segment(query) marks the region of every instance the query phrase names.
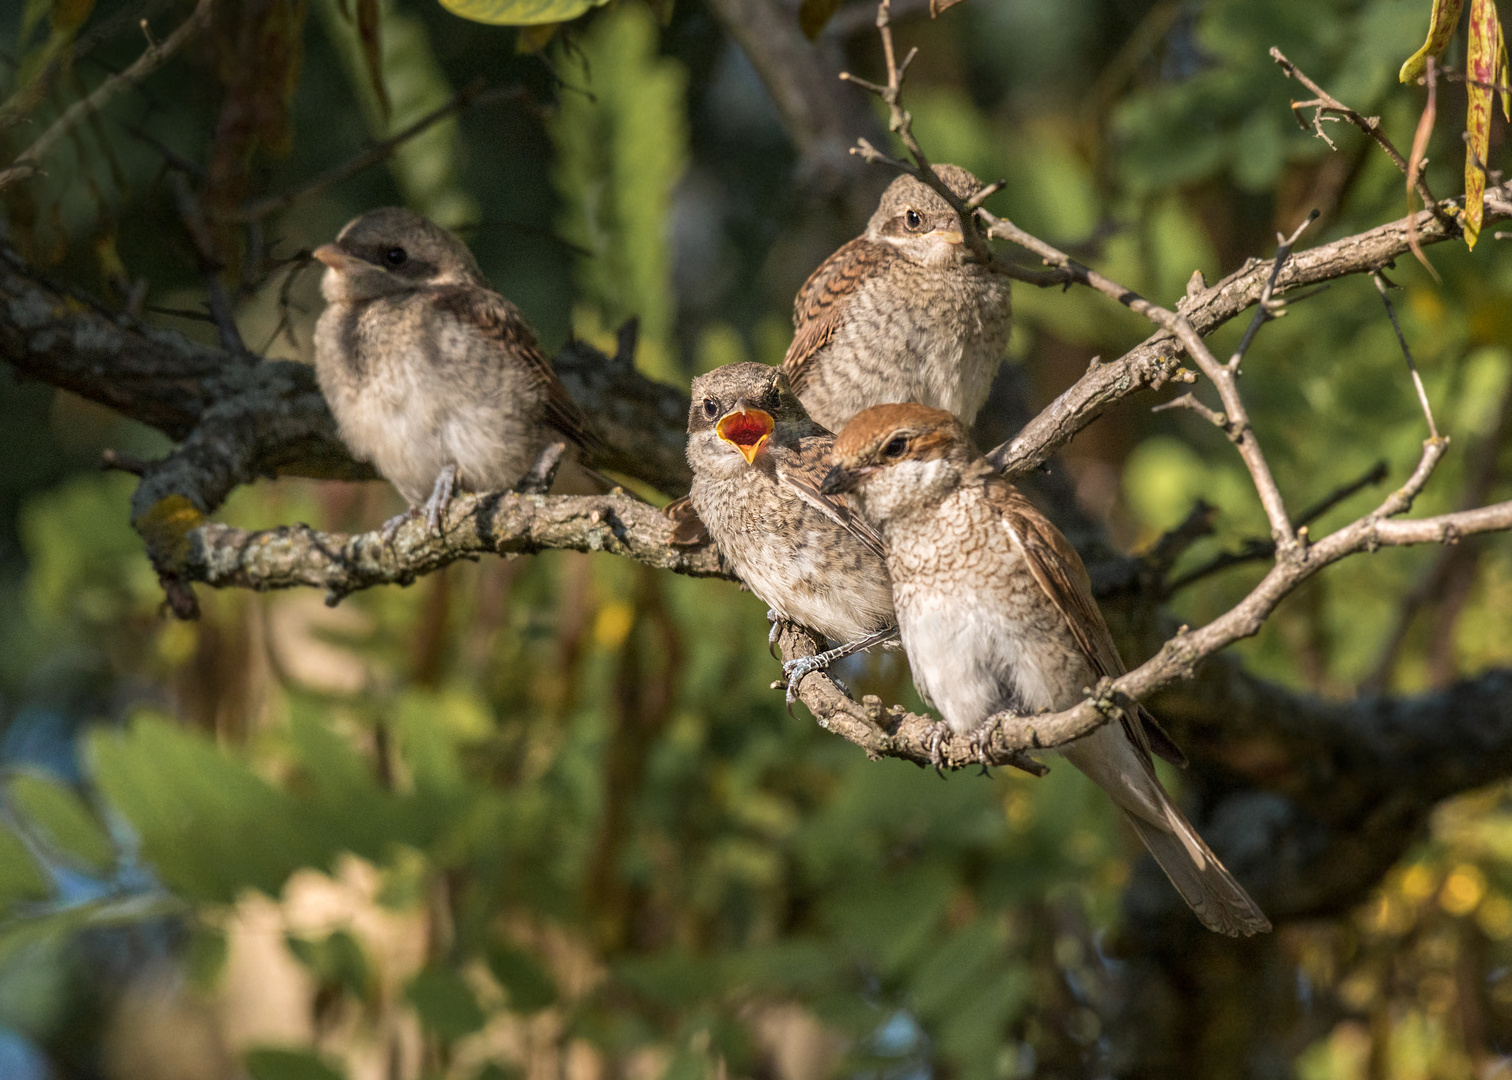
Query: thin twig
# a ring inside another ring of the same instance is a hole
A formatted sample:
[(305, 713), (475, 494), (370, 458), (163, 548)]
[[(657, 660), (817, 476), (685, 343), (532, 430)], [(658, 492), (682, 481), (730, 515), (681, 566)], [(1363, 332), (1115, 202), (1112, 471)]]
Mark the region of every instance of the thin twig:
[(1375, 286), (1382, 299), (1404, 356), (1421, 406), (1426, 419), (1431, 439), (1438, 440), (1439, 436), (1423, 382), (1388, 295), (1388, 289), (1394, 286), (1386, 278), (1383, 271), (1379, 269), (1372, 275)]
[(40, 163), (73, 128), (96, 112), (120, 92), (136, 84), (160, 66), (208, 23), (214, 0), (199, 0), (194, 12), (161, 44), (152, 43), (136, 61), (121, 73), (107, 77), (92, 93), (72, 105), (35, 141), (16, 158), (12, 165), (0, 172), (0, 191), (19, 181), (36, 175), (40, 170)]
[(470, 107), (526, 97), (527, 91), (520, 87), (486, 89), (481, 77), (462, 89), (447, 102), (398, 132), (380, 141), (350, 160), (319, 175), (293, 191), (263, 198), (242, 207), (215, 214), (216, 219), (232, 223), (244, 223), (258, 221), (286, 209), (297, 202), (315, 195), (388, 158), (403, 144), (449, 116)]
[[(1295, 79), (1317, 96), (1315, 101), (1293, 103), (1293, 110), (1310, 107), (1335, 114), (1359, 128), (1380, 146), (1404, 175), (1409, 174), (1408, 162), (1385, 133), (1379, 117), (1366, 117), (1336, 99), (1299, 69), (1276, 48), (1271, 47), (1270, 55), (1288, 77)], [(1452, 220), (1440, 207), (1421, 175), (1415, 177), (1413, 185), (1427, 208), (1448, 228)], [(1307, 125), (1303, 122), (1302, 126), (1306, 131)]]
[(228, 352), (245, 360), (256, 359), (245, 346), (236, 323), (233, 307), (220, 276), (224, 264), (217, 251), (200, 203), (183, 173), (172, 171), (169, 178), (182, 223), (194, 246), (198, 261), (198, 268), (206, 285), (209, 312), (216, 326), (222, 347)]
[(1278, 303), (1273, 310), (1273, 295), (1283, 267), (1301, 233), (1320, 216), (1320, 211), (1314, 208), (1288, 238), (1277, 233), (1278, 247), (1273, 263), (1271, 274), (1258, 302), (1256, 312), (1228, 364), (1229, 370), (1237, 372), (1243, 357), (1261, 328), (1265, 323), (1279, 317), (1283, 313)]
[[(1242, 541), (1239, 550), (1220, 553), (1207, 562), (1166, 584), (1160, 592), (1167, 597), (1198, 581), (1230, 567), (1273, 557), (1275, 550), (1274, 542), (1257, 538), (1248, 538)], [(1387, 463), (1382, 460), (1377, 462), (1365, 474), (1333, 490), (1305, 510), (1296, 521), (1299, 533), (1341, 503), (1367, 487), (1379, 484), (1387, 475)], [(1199, 500), (1198, 507), (1207, 505)]]
[(1213, 410), (1196, 399), (1190, 391), (1171, 400), (1152, 407), (1150, 411), (1156, 413), (1179, 408), (1190, 410), (1220, 429), (1228, 431), (1229, 421), (1224, 413)]

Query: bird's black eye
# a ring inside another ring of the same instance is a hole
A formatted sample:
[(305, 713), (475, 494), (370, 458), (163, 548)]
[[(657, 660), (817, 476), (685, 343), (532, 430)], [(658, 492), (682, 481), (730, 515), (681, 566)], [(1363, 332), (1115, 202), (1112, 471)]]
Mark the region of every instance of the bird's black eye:
[(910, 231), (917, 231), (922, 227), (923, 221), (922, 217), (917, 210), (909, 209), (904, 212), (904, 223), (906, 228)]
[(908, 447), (908, 441), (906, 436), (900, 434), (893, 437), (883, 448), (883, 454), (887, 457), (892, 458), (896, 458), (902, 455)]
[(403, 266), (408, 260), (408, 255), (404, 248), (400, 247), (392, 247), (385, 252), (383, 257), (386, 265), (392, 268), (397, 268)]
[(719, 414), (719, 406), (718, 402), (711, 398), (705, 398), (702, 404), (703, 411), (706, 418), (712, 420), (717, 418)]

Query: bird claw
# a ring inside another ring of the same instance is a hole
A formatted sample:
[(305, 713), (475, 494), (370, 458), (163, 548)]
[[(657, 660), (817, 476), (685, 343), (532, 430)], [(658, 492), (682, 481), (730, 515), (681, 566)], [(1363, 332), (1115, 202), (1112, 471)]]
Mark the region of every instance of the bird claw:
[(930, 725), (925, 738), (925, 742), (930, 754), (931, 763), (939, 776), (943, 777), (943, 769), (944, 761), (941, 746), (950, 736), (951, 731), (943, 721), (937, 721)]
[(384, 522), (379, 531), (380, 540), (386, 546), (391, 546), (400, 528), (415, 517), (418, 512), (416, 508), (411, 508), (401, 513), (395, 515)]
[(768, 609), (766, 616), (770, 624), (770, 628), (768, 637), (769, 653), (773, 658), (777, 658), (777, 649), (785, 622), (775, 609)]
[(445, 514), (450, 505), (456, 490), (458, 471), (455, 464), (447, 464), (438, 475), (430, 497), (422, 509), (425, 513), (429, 534), (440, 535)]
[(823, 670), (829, 665), (823, 654), (801, 657), (783, 663), (783, 673), (786, 680), (785, 695), (786, 703), (790, 716), (792, 713), (792, 708), (798, 699), (798, 691), (803, 679), (814, 672)]

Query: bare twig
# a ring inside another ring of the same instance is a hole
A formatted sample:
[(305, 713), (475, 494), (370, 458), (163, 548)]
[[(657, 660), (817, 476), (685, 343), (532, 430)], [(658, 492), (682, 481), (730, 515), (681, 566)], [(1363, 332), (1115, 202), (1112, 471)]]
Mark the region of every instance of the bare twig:
[(194, 11), (162, 44), (151, 43), (141, 56), (121, 73), (109, 76), (89, 95), (74, 103), (36, 140), (18, 156), (12, 165), (0, 172), (0, 191), (17, 182), (38, 174), (40, 163), (73, 128), (96, 112), (121, 91), (135, 85), (160, 66), (208, 23), (214, 0), (200, 0)]
[(1273, 261), (1271, 274), (1257, 304), (1257, 309), (1240, 342), (1227, 365), (1231, 371), (1237, 372), (1244, 356), (1261, 327), (1267, 322), (1279, 317), (1285, 311), (1278, 301), (1273, 300), (1276, 284), (1284, 266), (1302, 232), (1320, 216), (1318, 209), (1313, 209), (1288, 238), (1277, 233), (1278, 249)]
[[(1427, 91), (1426, 102), (1415, 131), (1408, 163), (1406, 199), (1408, 211), (1412, 211), (1412, 196), (1417, 183), (1422, 182), (1423, 172), (1427, 163), (1426, 153), (1436, 119), (1436, 60), (1432, 55), (1425, 59)], [(1414, 258), (1427, 270), (1436, 282), (1441, 283), (1441, 278), (1424, 253), (1419, 242), (1414, 224), (1409, 227), (1408, 243)]]
[[(1165, 585), (1161, 590), (1162, 596), (1169, 596), (1197, 581), (1234, 566), (1270, 558), (1275, 554), (1274, 542), (1257, 538), (1249, 538), (1242, 541), (1239, 550), (1221, 553), (1210, 560)], [(1296, 521), (1299, 534), (1315, 521), (1344, 501), (1365, 488), (1381, 483), (1387, 475), (1387, 463), (1383, 460), (1375, 463), (1368, 472), (1330, 492), (1303, 512)], [(1197, 506), (1206, 507), (1200, 500)]]
[[(1293, 112), (1310, 107), (1321, 113), (1337, 115), (1360, 129), (1380, 146), (1404, 175), (1410, 175), (1409, 164), (1385, 133), (1379, 117), (1366, 117), (1336, 99), (1299, 69), (1276, 48), (1272, 47), (1269, 54), (1288, 77), (1295, 79), (1317, 96), (1314, 100), (1292, 103)], [(1431, 193), (1421, 175), (1411, 177), (1413, 186), (1425, 205), (1446, 228), (1453, 228), (1451, 220)], [(1314, 129), (1325, 141), (1329, 141), (1314, 123)], [(1299, 124), (1307, 131), (1308, 125), (1298, 117)]]
[(376, 143), (353, 158), (320, 174), (294, 190), (260, 199), (245, 206), (215, 215), (217, 219), (233, 223), (247, 223), (264, 219), (337, 184), (390, 157), (402, 145), (447, 117), (471, 107), (480, 107), (504, 101), (522, 99), (528, 95), (522, 87), (487, 88), (480, 78), (459, 91), (447, 102), (423, 116), (402, 130)]
[(1373, 281), (1384, 304), (1405, 359), (1422, 409), (1426, 419), (1431, 439), (1438, 440), (1439, 437), (1429, 401), (1421, 377), (1401, 328), (1387, 291), (1392, 285), (1381, 270), (1377, 269), (1373, 275)]
[(196, 251), (199, 271), (206, 285), (209, 313), (217, 329), (222, 347), (229, 353), (246, 361), (255, 359), (243, 342), (235, 320), (234, 308), (220, 276), (225, 264), (217, 251), (200, 203), (183, 173), (175, 171), (168, 176), (180, 217)]
[(1225, 414), (1211, 409), (1196, 399), (1190, 391), (1169, 401), (1152, 407), (1151, 412), (1156, 413), (1178, 408), (1183, 408), (1191, 411), (1215, 426), (1226, 431), (1229, 427), (1229, 421)]

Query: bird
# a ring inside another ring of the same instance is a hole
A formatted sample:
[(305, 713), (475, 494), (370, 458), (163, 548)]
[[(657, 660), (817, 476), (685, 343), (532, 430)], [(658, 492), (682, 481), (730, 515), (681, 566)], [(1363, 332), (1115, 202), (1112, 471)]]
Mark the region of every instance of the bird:
[[(1011, 321), (1010, 280), (990, 266), (979, 263), (964, 243), (961, 220), (945, 199), (919, 179), (904, 173), (888, 186), (863, 235), (845, 244), (816, 269), (799, 290), (794, 303), (794, 336), (782, 363), (793, 390), (812, 418), (835, 432), (861, 410), (877, 404), (915, 402), (949, 410), (969, 427), (985, 402), (1007, 345)], [(961, 200), (969, 200), (984, 187), (971, 172), (954, 165), (937, 165), (936, 174)]]
[[(853, 509), (876, 529), (885, 551), (902, 644), (919, 695), (939, 711), (951, 736), (966, 736), (979, 748), (995, 714), (1058, 711), (1080, 703), (1090, 686), (1125, 671), (1080, 557), (1053, 524), (979, 454), (961, 422), (948, 412), (915, 404), (875, 406), (857, 415), (835, 438), (832, 467), (820, 487), (825, 497), (847, 496)], [(1189, 823), (1160, 784), (1150, 752), (1183, 764), (1181, 753), (1146, 709), (1136, 705), (1120, 723), (1108, 723), (1058, 751), (1108, 793), (1203, 925), (1222, 934), (1246, 936), (1271, 929), (1269, 921)]]
[(820, 654), (788, 661), (784, 666), (790, 708), (803, 677), (855, 652), (896, 638), (891, 595), (880, 539), (840, 501), (818, 494), (834, 437), (809, 418), (780, 370), (760, 363), (740, 362), (719, 367), (692, 380), (686, 453), (693, 477), (688, 499), (718, 548), (743, 583), (770, 608), (773, 644), (784, 622), (797, 623), (840, 645)]
[(314, 332), (317, 380), (336, 420), (343, 441), (357, 458), (367, 461), (410, 503), (410, 510), (385, 523), (382, 536), (390, 541), (401, 523), (422, 512), (432, 533), (438, 532), (456, 487), (476, 492), (514, 488), (553, 442), (564, 441), (586, 453), (602, 446), (539, 347), (535, 335), (514, 304), (490, 287), (471, 252), (455, 234), (405, 207), (383, 207), (362, 214), (343, 227), (335, 242), (319, 246), (312, 255), (326, 266), (321, 287), (326, 304)]

